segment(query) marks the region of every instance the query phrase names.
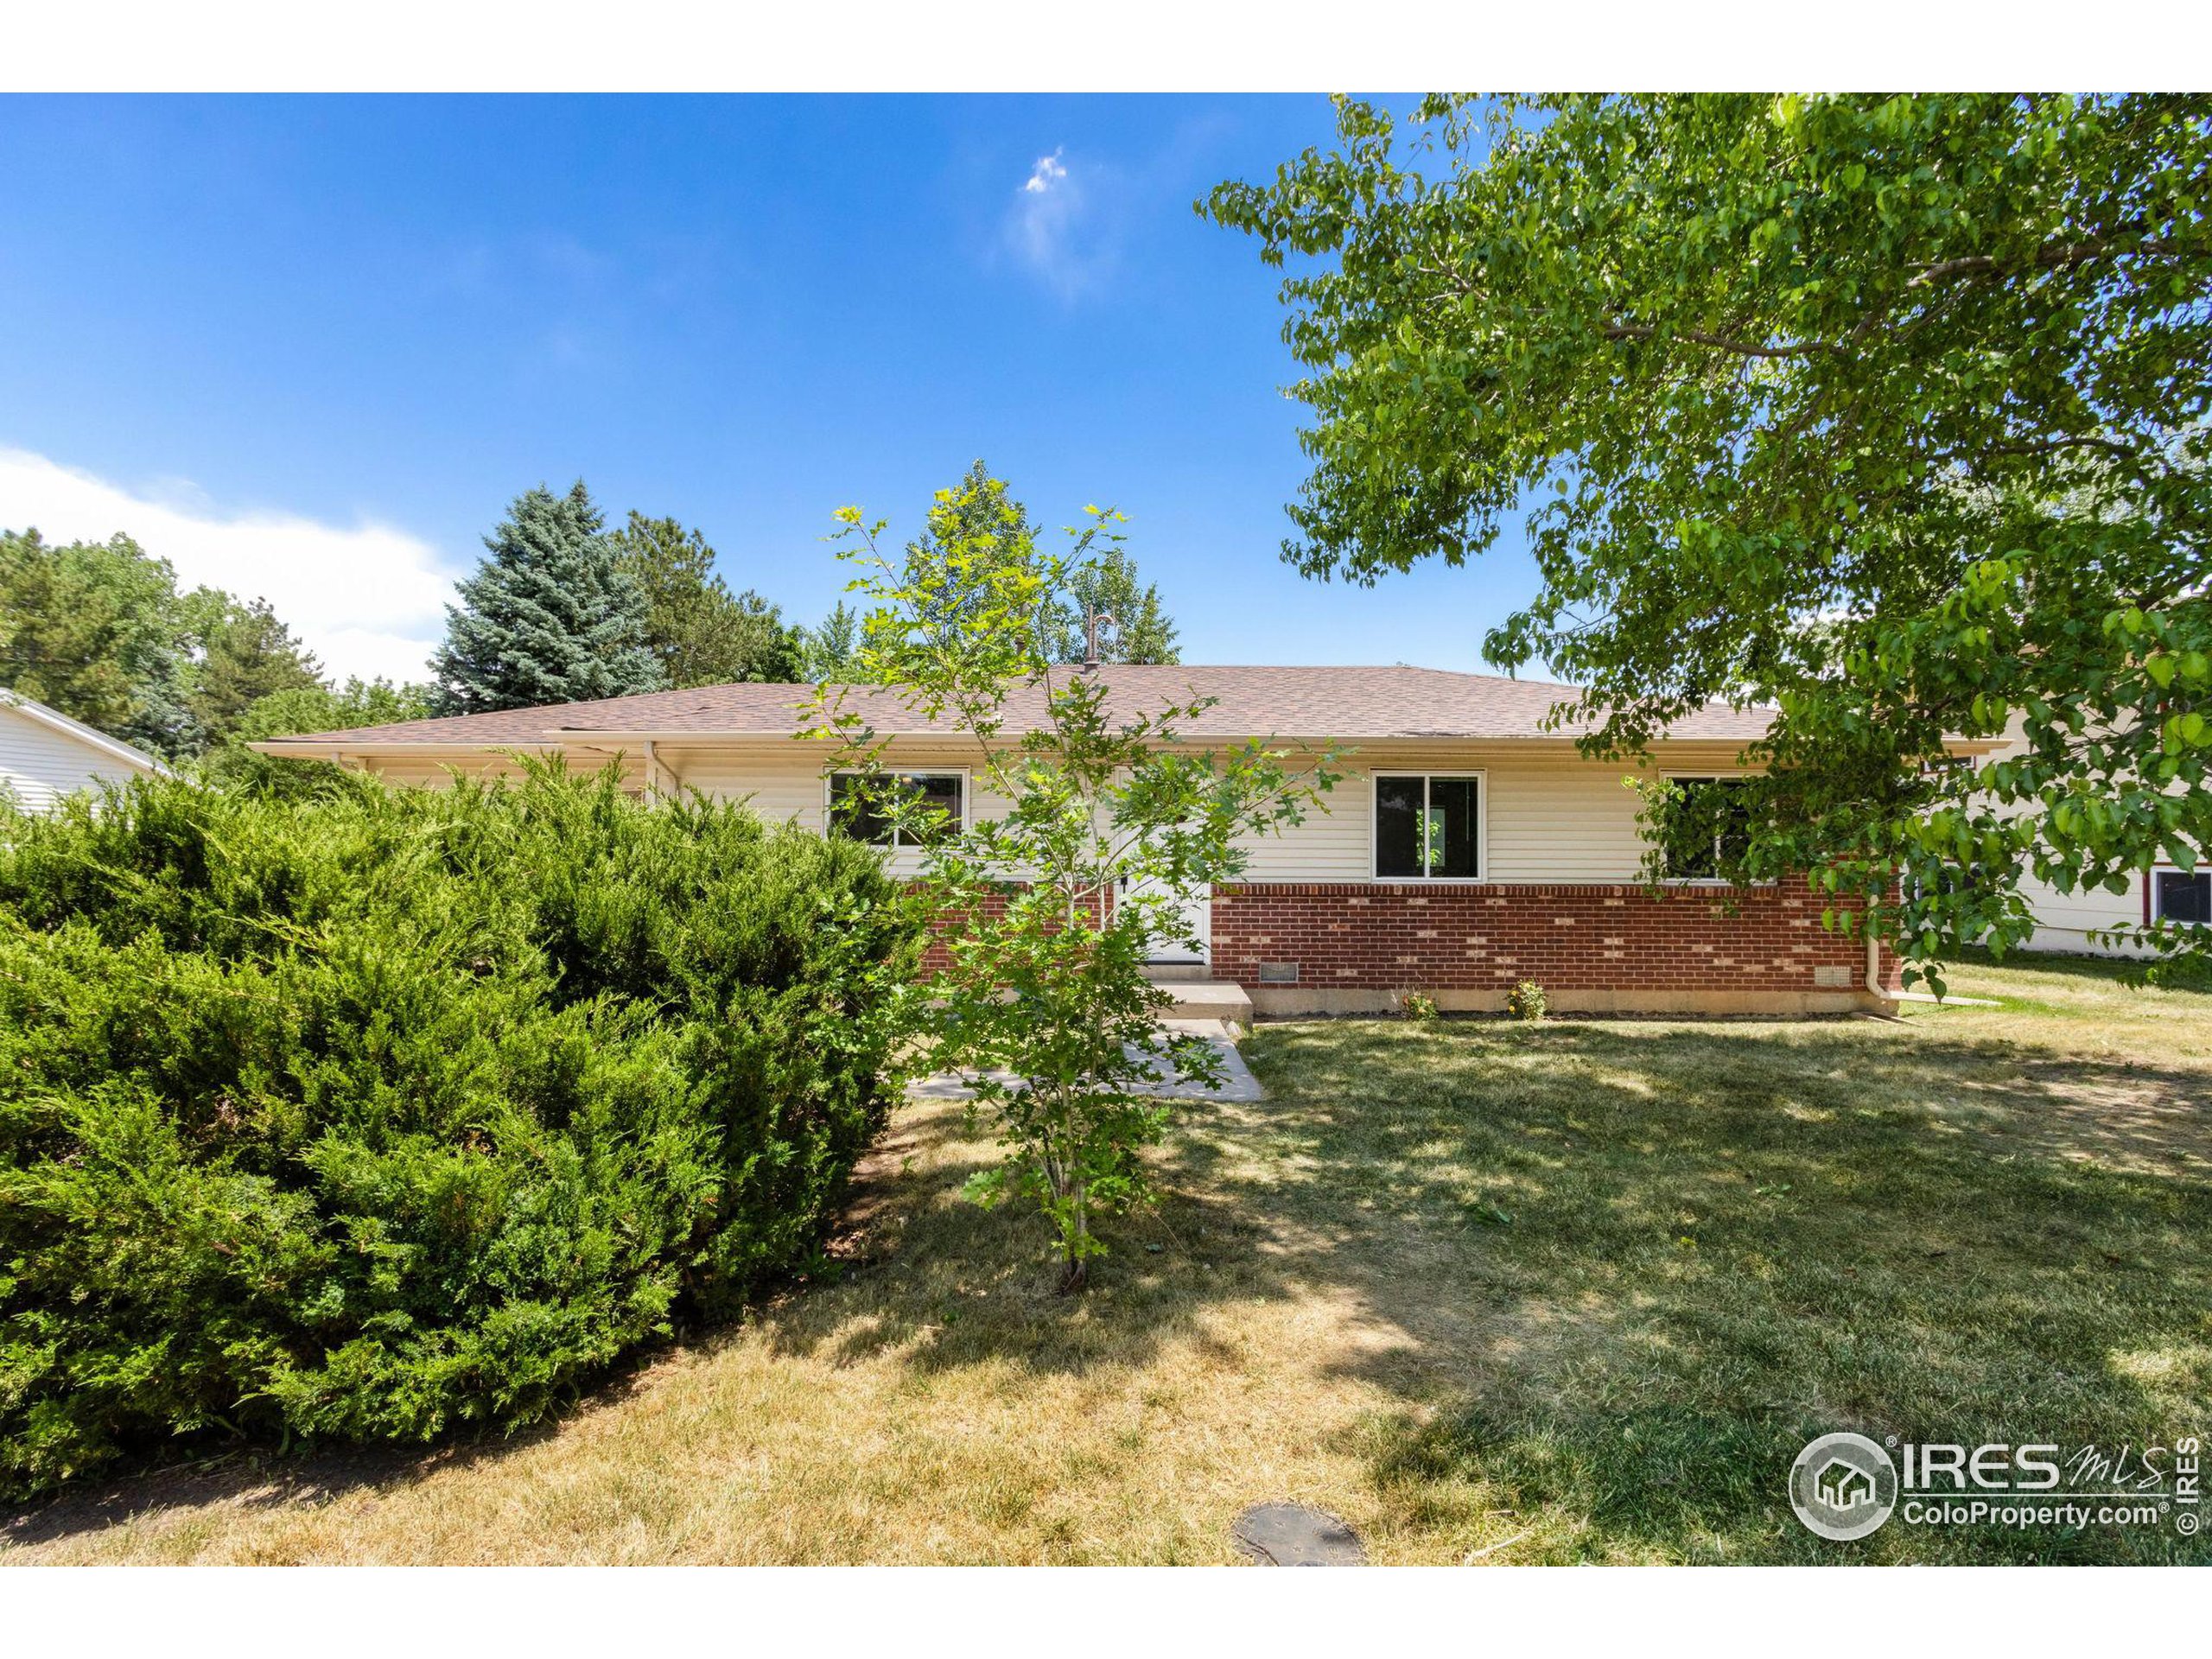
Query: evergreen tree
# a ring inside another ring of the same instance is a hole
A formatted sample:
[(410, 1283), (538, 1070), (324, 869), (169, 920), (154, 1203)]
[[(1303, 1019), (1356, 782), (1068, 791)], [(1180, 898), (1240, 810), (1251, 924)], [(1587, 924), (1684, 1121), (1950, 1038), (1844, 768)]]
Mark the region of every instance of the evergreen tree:
[(860, 660), (861, 640), (861, 615), (841, 600), (817, 627), (798, 629), (802, 677), (813, 683), (855, 683), (862, 679), (866, 672)]
[(716, 554), (698, 530), (686, 530), (676, 518), (652, 518), (633, 510), (626, 526), (612, 535), (624, 568), (641, 587), (647, 604), (646, 641), (673, 688), (740, 682), (789, 682), (799, 676), (799, 631), (784, 624), (779, 608), (749, 588), (734, 594), (715, 571)]
[(220, 589), (201, 588), (185, 598), (200, 652), (187, 705), (205, 741), (218, 743), (228, 736), (248, 710), (274, 694), (322, 690), (321, 666), (263, 598), (243, 603)]
[(497, 531), (485, 539), (488, 555), (460, 588), (461, 604), (448, 607), (448, 634), (432, 659), (442, 711), (461, 714), (617, 696), (664, 689), (667, 677), (647, 642), (648, 607), (645, 594), (623, 561), (582, 480), (559, 498), (541, 486), (518, 498)]

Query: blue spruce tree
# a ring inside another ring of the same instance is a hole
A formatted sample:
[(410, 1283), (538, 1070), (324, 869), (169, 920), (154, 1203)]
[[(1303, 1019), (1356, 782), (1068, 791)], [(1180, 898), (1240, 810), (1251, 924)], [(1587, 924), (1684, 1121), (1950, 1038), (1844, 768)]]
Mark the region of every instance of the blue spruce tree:
[(443, 713), (463, 714), (615, 696), (665, 689), (665, 677), (647, 641), (647, 598), (603, 531), (604, 518), (580, 480), (564, 498), (539, 486), (518, 498), (495, 533), (484, 538), (488, 553), (475, 575), (460, 585), (461, 604), (448, 607), (448, 637), (431, 659)]

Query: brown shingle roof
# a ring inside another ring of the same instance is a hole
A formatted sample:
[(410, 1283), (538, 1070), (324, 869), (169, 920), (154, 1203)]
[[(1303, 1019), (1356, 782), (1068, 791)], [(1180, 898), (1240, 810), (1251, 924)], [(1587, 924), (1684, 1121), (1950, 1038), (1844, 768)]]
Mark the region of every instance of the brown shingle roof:
[[(1543, 724), (1550, 709), (1578, 695), (1570, 686), (1414, 667), (1170, 666), (1110, 665), (1099, 671), (1123, 713), (1150, 713), (1168, 702), (1216, 698), (1215, 705), (1179, 728), (1186, 737), (1212, 741), (1263, 736), (1371, 740), (1400, 737), (1520, 739), (1572, 735), (1573, 728), (1554, 732)], [(644, 737), (775, 735), (800, 730), (800, 709), (814, 695), (808, 685), (739, 683), (304, 735), (277, 742), (342, 745), (348, 752), (386, 747), (434, 746), (492, 748), (528, 747), (603, 734)], [(1677, 723), (1670, 737), (1744, 741), (1763, 735), (1772, 715), (1769, 710), (1736, 711), (1717, 702)], [(949, 732), (906, 709), (893, 694), (880, 687), (855, 687), (847, 703), (883, 733)], [(1041, 689), (1018, 694), (1007, 718), (1015, 728), (1037, 723), (1044, 705)]]

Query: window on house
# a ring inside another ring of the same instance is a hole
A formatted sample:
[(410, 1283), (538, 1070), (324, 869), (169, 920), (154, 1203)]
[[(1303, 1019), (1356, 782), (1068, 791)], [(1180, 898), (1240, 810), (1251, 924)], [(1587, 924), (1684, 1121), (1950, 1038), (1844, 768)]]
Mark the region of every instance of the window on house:
[(1474, 879), (1479, 877), (1480, 780), (1477, 776), (1378, 775), (1375, 779), (1375, 874), (1381, 879)]
[(1718, 880), (1743, 856), (1749, 842), (1748, 813), (1741, 798), (1746, 779), (1725, 776), (1694, 777), (1677, 776), (1668, 779), (1680, 792), (1669, 804), (1660, 829), (1667, 879), (1683, 880)]
[[(884, 847), (924, 846), (944, 832), (957, 830), (963, 821), (964, 777), (960, 773), (898, 772), (878, 777), (872, 790), (863, 773), (837, 772), (830, 777), (830, 817), (834, 827), (850, 838)], [(908, 817), (904, 828), (893, 826), (882, 808), (894, 789), (903, 791), (924, 809), (919, 820)]]
[(2172, 870), (2154, 871), (2152, 891), (2156, 918), (2169, 922), (2212, 925), (2212, 871), (2202, 870), (2189, 873)]

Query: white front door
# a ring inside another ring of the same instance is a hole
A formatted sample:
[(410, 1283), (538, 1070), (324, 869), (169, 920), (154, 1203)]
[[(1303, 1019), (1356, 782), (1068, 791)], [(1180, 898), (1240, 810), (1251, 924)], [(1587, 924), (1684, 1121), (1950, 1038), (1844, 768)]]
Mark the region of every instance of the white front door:
[[(1179, 896), (1179, 908), (1185, 929), (1195, 936), (1199, 948), (1194, 954), (1185, 941), (1155, 938), (1148, 962), (1158, 966), (1210, 965), (1211, 939), (1211, 887)], [(1132, 885), (1130, 891), (1147, 893), (1155, 890), (1155, 883), (1140, 883)]]

